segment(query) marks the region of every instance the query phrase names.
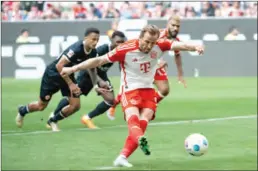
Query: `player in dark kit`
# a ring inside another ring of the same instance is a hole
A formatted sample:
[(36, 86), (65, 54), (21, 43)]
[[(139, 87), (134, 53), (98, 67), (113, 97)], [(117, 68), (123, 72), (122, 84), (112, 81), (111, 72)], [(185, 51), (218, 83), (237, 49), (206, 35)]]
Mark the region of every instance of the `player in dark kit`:
[(86, 60), (97, 56), (97, 52), (95, 48), (99, 40), (99, 30), (96, 28), (88, 28), (85, 32), (84, 36), (84, 40), (78, 41), (67, 48), (57, 59), (47, 66), (47, 67), (42, 78), (40, 90), (40, 97), (38, 101), (29, 103), (28, 105), (20, 106), (18, 109), (18, 113), (16, 117), (16, 123), (18, 127), (22, 127), (24, 118), (27, 114), (38, 111), (43, 111), (47, 107), (52, 95), (61, 90), (62, 96), (68, 97), (69, 105), (59, 109), (52, 118), (48, 119), (48, 124), (52, 129), (54, 131), (60, 131), (56, 123), (66, 117), (73, 114), (80, 109), (80, 96), (81, 92), (80, 88), (76, 85), (76, 81), (73, 74), (63, 77), (59, 74), (61, 73), (63, 67), (76, 65)]
[[(103, 95), (104, 100), (97, 105), (96, 108), (87, 114), (84, 115), (81, 119), (82, 123), (86, 125), (89, 128), (97, 128), (93, 122), (92, 121), (93, 118), (100, 115), (104, 113), (112, 106), (113, 106), (115, 98), (112, 85), (107, 75), (108, 70), (112, 67), (113, 63), (108, 63), (106, 64), (101, 66), (97, 68), (97, 72), (99, 77), (107, 83), (111, 91), (110, 91), (108, 95), (106, 92), (104, 97)], [(97, 48), (98, 55), (101, 56), (107, 53), (126, 41), (126, 38), (123, 32), (118, 31), (114, 31), (111, 38), (111, 45), (105, 44)], [(82, 80), (86, 77), (81, 77), (82, 79), (80, 82), (79, 86), (82, 90), (83, 93), (84, 89), (81, 85), (87, 85), (82, 82), (87, 82), (89, 82), (85, 78), (84, 81)], [(109, 119), (113, 120), (115, 116), (108, 115)], [(86, 92), (90, 90), (85, 88)]]
[[(92, 121), (93, 118), (102, 114), (105, 112), (113, 105), (114, 101), (114, 95), (113, 88), (109, 79), (107, 75), (108, 70), (112, 67), (113, 63), (108, 63), (104, 65), (97, 68), (97, 72), (99, 79), (98, 78), (98, 83), (95, 87), (92, 83), (92, 81), (91, 76), (87, 70), (83, 71), (80, 71), (78, 75), (77, 80), (78, 85), (81, 90), (82, 94), (86, 97), (90, 91), (94, 88), (98, 93), (98, 94), (102, 96), (104, 100), (97, 105), (96, 108), (87, 114), (83, 116), (81, 120), (83, 124), (85, 124), (87, 127), (92, 129), (97, 128), (95, 125)], [(115, 31), (112, 35), (111, 40), (111, 45), (105, 44), (102, 45), (97, 48), (97, 52), (99, 56), (101, 56), (107, 53), (115, 48), (120, 44), (124, 43), (126, 40), (124, 33), (119, 31)], [(54, 113), (65, 106), (69, 104), (68, 100), (67, 98), (63, 98), (60, 102), (55, 112)], [(100, 87), (105, 89), (109, 91), (102, 92), (103, 89), (99, 89), (99, 86)], [(113, 119), (113, 117), (111, 116), (107, 116), (111, 119)]]

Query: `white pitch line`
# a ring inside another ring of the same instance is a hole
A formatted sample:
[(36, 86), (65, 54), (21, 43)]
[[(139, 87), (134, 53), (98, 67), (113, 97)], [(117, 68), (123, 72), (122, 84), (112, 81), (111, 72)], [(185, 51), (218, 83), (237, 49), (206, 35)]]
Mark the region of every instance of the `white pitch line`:
[(215, 118), (204, 119), (194, 120), (177, 121), (161, 122), (151, 123), (148, 125), (174, 125), (178, 124), (191, 123), (209, 122), (219, 121), (232, 120), (238, 119), (242, 119), (257, 118), (257, 114), (254, 115), (240, 116), (227, 117)]
[(40, 131), (26, 132), (21, 132), (17, 131), (16, 133), (6, 133), (1, 135), (4, 136), (12, 136), (27, 135), (40, 134), (53, 133), (55, 132), (49, 131)]
[[(192, 120), (174, 121), (164, 122), (158, 122), (150, 123), (149, 126), (153, 126), (170, 125), (175, 125), (191, 123), (211, 122), (218, 121), (233, 120), (240, 119), (244, 119), (257, 118), (257, 114), (254, 115), (238, 116), (229, 117), (213, 118), (206, 119)], [(12, 131), (16, 133), (6, 133), (1, 135), (4, 136), (15, 136), (26, 135), (43, 134), (51, 133), (55, 133), (57, 132), (47, 131), (38, 131), (26, 132), (16, 131), (18, 132)], [(116, 126), (112, 126), (100, 128), (99, 129), (109, 129), (118, 128), (127, 127), (127, 125), (114, 125)], [(94, 131), (98, 130), (98, 129), (94, 129), (94, 130), (86, 128), (81, 128), (77, 129), (73, 129), (73, 130), (78, 131)], [(2, 132), (4, 133), (3, 130)]]
[[(20, 131), (12, 130), (3, 130), (0, 132), (5, 133), (11, 133), (15, 132), (16, 133)], [(20, 132), (22, 132), (21, 130)]]
[(109, 166), (106, 166), (102, 167), (98, 167), (95, 169), (93, 170), (107, 170), (116, 169), (114, 168), (118, 169), (120, 167)]

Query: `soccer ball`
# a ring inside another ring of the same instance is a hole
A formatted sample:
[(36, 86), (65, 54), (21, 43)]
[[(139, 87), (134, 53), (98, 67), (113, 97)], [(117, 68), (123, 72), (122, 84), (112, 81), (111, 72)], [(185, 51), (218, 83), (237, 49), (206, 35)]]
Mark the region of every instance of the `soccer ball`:
[(201, 156), (207, 152), (208, 148), (208, 142), (207, 138), (203, 135), (198, 133), (196, 133), (189, 135), (185, 140), (185, 148), (188, 153), (193, 156)]

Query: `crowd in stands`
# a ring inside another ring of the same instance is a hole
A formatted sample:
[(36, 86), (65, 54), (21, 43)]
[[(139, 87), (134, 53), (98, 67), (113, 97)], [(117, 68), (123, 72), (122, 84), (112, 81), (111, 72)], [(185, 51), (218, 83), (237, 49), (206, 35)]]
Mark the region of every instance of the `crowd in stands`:
[(84, 2), (80, 1), (68, 2), (62, 2), (54, 1), (56, 2), (42, 1), (22, 1), (18, 2), (10, 1), (1, 1), (2, 8), (1, 9), (1, 17), (3, 21), (17, 21), (40, 20), (52, 20), (56, 19), (71, 20), (79, 19), (96, 20), (103, 18), (137, 19), (141, 18), (148, 19), (158, 19), (162, 18), (166, 19), (170, 16), (174, 14), (181, 16), (182, 18), (199, 17), (203, 18), (208, 17), (257, 17), (257, 2), (235, 1), (218, 1), (188, 2), (131, 2), (127, 1), (123, 2)]

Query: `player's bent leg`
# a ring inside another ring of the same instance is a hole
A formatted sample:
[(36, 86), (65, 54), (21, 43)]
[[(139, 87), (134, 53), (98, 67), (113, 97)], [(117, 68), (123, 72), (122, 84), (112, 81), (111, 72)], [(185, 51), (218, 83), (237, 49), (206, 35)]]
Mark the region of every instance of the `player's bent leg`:
[(58, 112), (60, 112), (61, 109), (68, 105), (69, 105), (69, 98), (67, 97), (63, 97), (60, 101), (57, 107), (53, 113), (54, 113), (55, 116)]
[[(103, 100), (102, 104), (98, 105), (96, 109), (96, 111), (91, 114), (89, 114), (90, 118), (93, 118), (101, 114), (102, 114), (107, 111), (110, 107), (114, 105), (114, 103), (115, 99), (113, 90), (112, 90), (109, 92), (99, 94), (103, 97), (104, 101)], [(109, 118), (110, 120), (114, 120), (115, 119), (114, 116), (109, 116)]]
[(111, 105), (112, 107), (112, 103), (110, 104), (107, 102), (103, 101), (99, 103), (94, 110), (93, 110), (87, 114), (85, 115), (81, 118), (81, 122), (89, 128), (91, 129), (95, 129), (98, 128), (94, 123), (92, 120), (93, 118), (98, 116), (102, 114), (107, 111), (110, 107)]
[(82, 117), (81, 122), (89, 128), (92, 129), (94, 129), (99, 128), (93, 123), (92, 119), (104, 113), (113, 105), (114, 99), (114, 95), (113, 91), (111, 91), (109, 92), (103, 93), (99, 92), (102, 97), (103, 97), (104, 101), (100, 102), (96, 107), (96, 108), (87, 114)]
[(136, 107), (130, 107), (124, 110), (125, 116), (125, 120), (127, 121), (128, 125), (129, 134), (127, 138), (123, 148), (120, 154), (116, 159), (113, 164), (116, 166), (132, 167), (132, 163), (131, 165), (127, 160), (128, 157), (137, 149), (138, 145), (138, 141), (143, 135), (139, 125), (139, 109)]
[[(110, 111), (110, 107), (111, 108), (115, 105), (116, 101), (114, 93), (113, 89), (112, 91), (104, 94), (102, 94), (102, 96), (104, 100), (106, 105), (104, 109), (104, 105), (103, 107), (103, 111), (105, 112), (102, 113), (107, 112), (107, 116), (110, 120), (114, 120), (115, 118), (115, 109), (114, 107), (112, 111), (112, 108)], [(105, 108), (105, 111), (104, 110)]]
[[(131, 143), (136, 143), (141, 148), (145, 155), (150, 155), (150, 152), (147, 139), (144, 136), (144, 134), (140, 126), (139, 112), (138, 108), (132, 107), (131, 108), (127, 108), (125, 111), (127, 123), (128, 123), (129, 135), (131, 137), (132, 141)], [(133, 148), (129, 150), (133, 150)]]
[(143, 110), (142, 108), (140, 119), (140, 126), (143, 132), (145, 133), (146, 130), (149, 122), (150, 121), (154, 118), (154, 111), (152, 109), (148, 108), (144, 108)]
[[(49, 119), (52, 118), (58, 114), (61, 110), (63, 108), (68, 105), (69, 105), (69, 98), (67, 97), (63, 97), (60, 101), (57, 107), (54, 112), (51, 112), (49, 116)], [(48, 124), (45, 126), (49, 129), (51, 129), (51, 126)]]
[[(144, 94), (149, 98), (150, 95), (152, 102), (151, 100), (150, 106), (156, 106), (155, 100), (155, 90), (142, 90), (145, 92), (141, 93), (138, 90), (136, 91), (127, 92), (127, 94), (122, 94), (123, 101), (122, 106), (123, 110), (125, 114), (125, 118), (128, 124), (129, 135), (128, 136), (125, 143), (124, 147), (121, 152), (120, 154), (120, 158), (124, 157), (125, 159), (129, 157), (137, 148), (139, 146), (140, 146), (145, 155), (150, 155), (150, 152), (147, 139), (145, 137), (140, 125), (139, 114), (140, 116), (139, 106), (141, 106), (144, 100), (141, 98), (143, 93)], [(150, 105), (148, 104), (146, 103), (146, 105)], [(134, 104), (130, 103), (133, 102)]]
[(158, 103), (162, 100), (169, 94), (170, 90), (169, 85), (169, 81), (167, 80), (155, 80), (154, 83), (156, 86), (158, 90), (157, 94), (156, 92), (157, 103)]
[[(144, 108), (141, 110), (140, 123), (140, 127), (142, 130), (144, 134), (146, 130), (147, 129), (148, 123), (153, 118), (154, 112), (152, 109), (148, 108)], [(148, 142), (146, 138), (147, 137), (142, 137), (139, 141), (139, 146), (144, 153), (144, 154), (149, 155), (151, 154), (149, 147)]]
[[(140, 116), (140, 126), (144, 134), (145, 130), (146, 131), (148, 124), (148, 122), (154, 118), (154, 114), (156, 110), (157, 105), (155, 98), (155, 90), (153, 89), (145, 89), (140, 92), (141, 97), (144, 99), (141, 104), (140, 107), (141, 107)], [(139, 141), (139, 146), (144, 153), (144, 154), (149, 155), (151, 154), (149, 147), (146, 137), (142, 137)]]
[(78, 97), (69, 97), (69, 105), (66, 106), (61, 109), (59, 113), (58, 113), (53, 117), (49, 119), (47, 123), (51, 126), (53, 132), (54, 131), (59, 131), (59, 129), (57, 123), (58, 122), (61, 120), (62, 120), (67, 117), (68, 117), (79, 110), (80, 108), (80, 98)]
[(128, 123), (129, 134), (124, 145), (124, 147), (121, 152), (120, 155), (121, 156), (125, 156), (125, 158), (127, 158), (136, 150), (139, 145), (145, 155), (150, 155), (150, 152), (148, 144), (146, 137), (145, 137), (140, 125), (139, 115), (134, 114), (132, 114), (137, 112), (127, 111), (132, 109), (128, 108), (126, 112), (125, 110), (126, 119)]
[(83, 115), (81, 119), (81, 123), (86, 126), (90, 129), (98, 129), (98, 128), (91, 119), (92, 118), (89, 118), (88, 114), (84, 115)]
[[(127, 158), (136, 150), (138, 146), (137, 143), (136, 143), (132, 140), (131, 136), (128, 136), (125, 143), (124, 147), (121, 153), (122, 156), (126, 156), (124, 157)], [(153, 115), (149, 112), (152, 112), (152, 110), (147, 108), (145, 110), (144, 108), (143, 115), (141, 115), (140, 120), (140, 128), (142, 129), (143, 133), (145, 132), (149, 121), (153, 119)]]
[[(153, 119), (153, 117), (154, 113), (152, 109), (147, 108), (143, 108), (141, 112), (142, 113), (140, 119), (140, 128), (142, 129), (143, 133), (145, 132), (148, 125), (149, 121)], [(131, 157), (129, 156), (137, 149), (138, 145), (132, 140), (131, 136), (128, 136), (125, 143), (124, 147), (121, 153), (122, 156), (125, 156), (125, 158)], [(150, 151), (149, 148), (148, 143), (145, 137), (142, 137), (142, 139), (140, 139), (140, 141), (139, 145), (146, 155), (150, 155)]]
[(91, 129), (95, 129), (98, 128), (93, 122), (92, 120), (93, 118), (98, 116), (102, 114), (108, 110), (112, 105), (112, 102), (111, 104), (107, 103), (109, 102), (103, 101), (102, 102), (98, 104), (96, 108), (87, 114), (82, 117), (81, 122), (89, 128)]
[(69, 105), (68, 105), (63, 108), (62, 108), (61, 112), (62, 111), (65, 117), (68, 117), (73, 114), (79, 110), (81, 105), (80, 104), (80, 98), (78, 97), (69, 97)]
[(33, 112), (38, 111), (42, 111), (47, 107), (48, 103), (48, 101), (44, 101), (40, 99), (38, 101), (32, 102), (27, 105), (22, 106), (18, 107), (18, 113), (15, 120), (18, 127), (22, 127), (23, 125), (23, 123), (25, 115), (26, 115)]

